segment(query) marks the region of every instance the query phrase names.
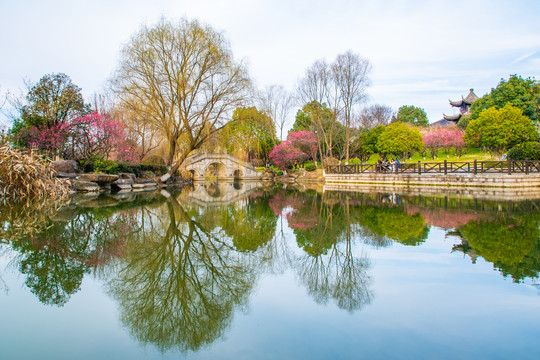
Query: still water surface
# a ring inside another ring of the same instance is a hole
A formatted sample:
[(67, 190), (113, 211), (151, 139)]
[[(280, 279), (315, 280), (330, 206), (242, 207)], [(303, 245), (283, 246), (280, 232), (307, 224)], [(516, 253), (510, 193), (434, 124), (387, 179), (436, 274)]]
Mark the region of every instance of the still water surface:
[(539, 199), (509, 201), (448, 196), (414, 196), (401, 193), (313, 191), (226, 183), (201, 185), (193, 189), (137, 195), (106, 195), (98, 197), (78, 197), (55, 203), (5, 203), (0, 209), (0, 359), (343, 359), (540, 359), (540, 282)]

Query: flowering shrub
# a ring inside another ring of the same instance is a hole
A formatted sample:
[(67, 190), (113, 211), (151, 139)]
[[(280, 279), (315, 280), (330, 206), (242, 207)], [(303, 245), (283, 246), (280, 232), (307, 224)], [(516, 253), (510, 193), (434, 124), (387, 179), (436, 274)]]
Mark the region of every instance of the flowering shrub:
[(28, 128), (22, 127), (14, 137), (16, 143), (31, 147), (52, 155), (60, 154), (64, 157), (78, 160), (98, 156), (106, 158), (112, 157), (124, 161), (133, 161), (138, 158), (137, 152), (126, 139), (123, 126), (119, 121), (113, 120), (97, 112), (72, 119), (68, 122), (63, 122), (51, 127), (39, 128), (35, 126)]
[(95, 112), (91, 114), (77, 118), (72, 121), (70, 126), (72, 141), (71, 146), (67, 151), (71, 158), (79, 159), (99, 156), (107, 158), (114, 154), (119, 159), (128, 161), (133, 159), (134, 154), (131, 148), (125, 140), (125, 132), (121, 123)]
[(462, 152), (466, 145), (463, 139), (464, 132), (462, 130), (455, 128), (437, 128), (432, 130), (423, 136), (423, 139), (425, 147), (429, 152), (432, 158), (435, 158), (440, 150), (444, 149), (446, 153), (453, 148), (458, 156), (462, 154)]
[(67, 141), (69, 133), (69, 125), (65, 123), (60, 123), (58, 125), (40, 130), (35, 127), (31, 127), (27, 133), (29, 145), (33, 148), (39, 149), (39, 150), (56, 154), (59, 150), (63, 149)]
[(274, 164), (280, 169), (283, 170), (296, 164), (306, 161), (310, 157), (306, 153), (297, 148), (293, 146), (291, 142), (287, 140), (276, 146), (273, 149), (270, 153), (269, 156), (270, 161)]
[(423, 136), (423, 139), (425, 147), (428, 151), (432, 158), (435, 158), (442, 147), (443, 141), (442, 136), (442, 132), (440, 132), (438, 128), (437, 130), (433, 131), (431, 131)]
[(316, 136), (313, 132), (307, 131), (299, 131), (297, 132), (293, 132), (289, 133), (287, 140), (291, 143), (292, 146), (300, 150), (311, 157), (313, 160), (316, 158), (317, 148), (317, 140)]

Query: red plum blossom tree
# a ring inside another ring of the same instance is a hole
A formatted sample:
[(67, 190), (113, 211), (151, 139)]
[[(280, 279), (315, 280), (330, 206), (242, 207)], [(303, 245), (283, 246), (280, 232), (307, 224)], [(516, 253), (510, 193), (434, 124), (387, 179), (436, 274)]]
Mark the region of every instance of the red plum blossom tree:
[(291, 142), (287, 140), (276, 146), (273, 149), (270, 153), (269, 156), (270, 161), (278, 167), (279, 169), (284, 170), (288, 167), (292, 166), (298, 163), (306, 161), (309, 157), (309, 155), (297, 148), (293, 146)]
[(292, 144), (292, 146), (300, 150), (311, 157), (315, 162), (317, 151), (317, 137), (313, 132), (309, 131), (299, 131), (297, 132), (293, 132), (289, 133), (287, 140)]

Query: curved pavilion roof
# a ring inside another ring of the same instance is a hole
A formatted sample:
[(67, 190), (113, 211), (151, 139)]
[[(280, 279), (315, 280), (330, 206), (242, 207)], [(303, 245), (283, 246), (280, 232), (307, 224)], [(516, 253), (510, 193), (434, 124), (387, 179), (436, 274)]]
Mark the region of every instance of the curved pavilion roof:
[(462, 95), (462, 99), (457, 101), (453, 101), (449, 100), (450, 105), (456, 107), (460, 107), (464, 105), (470, 105), (480, 98), (474, 93), (474, 89), (471, 88), (469, 93), (464, 99)]
[(456, 122), (461, 118), (462, 114), (460, 113), (452, 115), (445, 115), (443, 112), (443, 118), (448, 121), (451, 121)]

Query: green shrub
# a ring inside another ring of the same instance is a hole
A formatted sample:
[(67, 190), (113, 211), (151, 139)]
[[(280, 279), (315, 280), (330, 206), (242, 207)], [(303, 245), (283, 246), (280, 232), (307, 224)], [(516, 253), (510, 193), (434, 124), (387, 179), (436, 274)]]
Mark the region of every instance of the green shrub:
[(91, 157), (92, 158), (80, 160), (79, 165), (82, 171), (88, 173), (92, 172), (99, 173), (117, 173), (117, 163), (111, 160), (105, 159), (99, 156)]
[(95, 157), (88, 159), (84, 159), (78, 162), (80, 170), (87, 173), (92, 172), (98, 173), (115, 174), (126, 172), (124, 173), (132, 173), (139, 177), (141, 177), (144, 173), (151, 172), (158, 176), (165, 174), (168, 170), (167, 166), (165, 165), (129, 163), (121, 162), (117, 162), (99, 157)]
[(471, 119), (471, 115), (470, 114), (466, 114), (461, 117), (457, 124), (457, 127), (464, 131), (465, 131)]
[(315, 171), (317, 168), (317, 166), (312, 163), (307, 163), (304, 167), (305, 170), (311, 172), (311, 171)]
[(525, 142), (515, 146), (508, 151), (507, 158), (514, 160), (540, 160), (540, 142)]
[(349, 160), (349, 165), (357, 165), (362, 163), (360, 159), (356, 158), (352, 158), (350, 159)]
[(283, 171), (279, 170), (278, 172), (277, 170), (277, 176), (282, 176), (284, 174)]

